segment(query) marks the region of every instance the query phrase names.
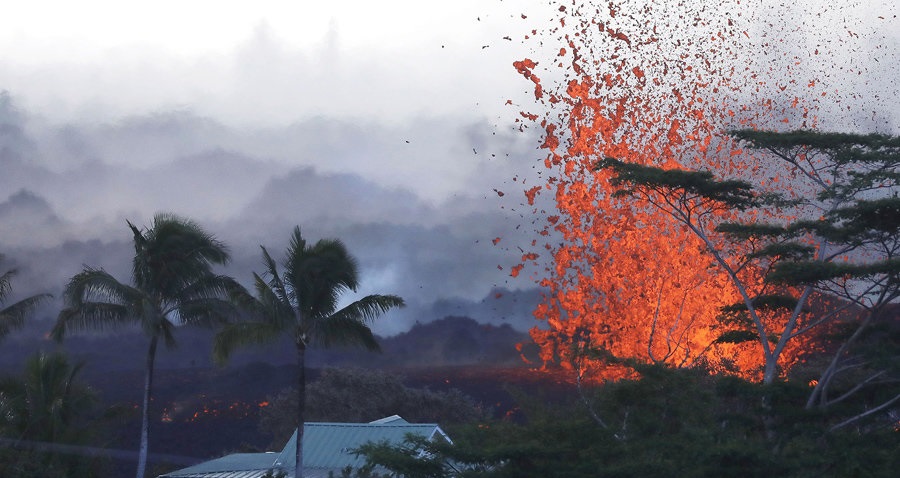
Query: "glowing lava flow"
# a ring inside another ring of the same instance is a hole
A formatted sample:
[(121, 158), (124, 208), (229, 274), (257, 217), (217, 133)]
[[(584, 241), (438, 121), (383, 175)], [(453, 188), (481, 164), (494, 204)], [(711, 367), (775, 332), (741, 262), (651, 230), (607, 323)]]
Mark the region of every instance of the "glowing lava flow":
[(260, 410), (270, 405), (269, 401), (263, 400), (252, 402), (237, 400), (210, 399), (197, 403), (184, 403), (174, 402), (166, 406), (162, 411), (160, 421), (164, 423), (171, 423), (176, 421), (185, 422), (197, 422), (216, 418), (241, 419), (256, 416)]

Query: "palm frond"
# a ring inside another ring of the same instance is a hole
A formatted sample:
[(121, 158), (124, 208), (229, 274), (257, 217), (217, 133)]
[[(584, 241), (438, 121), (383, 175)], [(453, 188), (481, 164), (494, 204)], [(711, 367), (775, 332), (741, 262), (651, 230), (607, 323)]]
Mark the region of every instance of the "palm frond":
[(213, 356), (217, 363), (224, 364), (236, 348), (251, 345), (262, 345), (270, 343), (288, 330), (275, 324), (260, 322), (241, 322), (226, 325), (215, 335), (213, 347)]
[(238, 318), (239, 314), (238, 308), (231, 302), (227, 300), (218, 298), (198, 298), (181, 303), (174, 312), (177, 317), (180, 324), (204, 327), (213, 327), (227, 323)]
[[(11, 290), (11, 281), (12, 277), (16, 275), (17, 271), (16, 269), (11, 269), (0, 275), (0, 302), (2, 302), (6, 297)], [(0, 260), (2, 260), (2, 256), (0, 256)]]
[[(279, 273), (277, 264), (264, 246), (260, 246), (262, 252), (264, 265), (266, 266), (266, 271), (262, 274), (269, 279), (265, 282), (272, 291), (278, 296), (281, 301), (290, 303), (290, 294), (280, 276)], [(257, 280), (257, 284), (259, 284), (260, 280)]]
[(345, 345), (360, 346), (372, 351), (380, 351), (380, 347), (375, 338), (371, 330), (365, 323), (347, 316), (340, 317), (332, 317), (326, 320), (316, 322), (316, 327), (312, 335), (316, 342), (326, 347), (337, 345)]
[(143, 294), (139, 290), (120, 282), (104, 270), (85, 267), (82, 271), (71, 278), (64, 291), (63, 298), (65, 304), (71, 307), (77, 307), (82, 304), (91, 302), (127, 304), (136, 302)]
[[(33, 296), (25, 298), (13, 304), (0, 308), (0, 338), (5, 337), (13, 330), (21, 328), (24, 324), (26, 317), (41, 303), (52, 297), (48, 294), (38, 294)], [(12, 290), (12, 278), (18, 273), (17, 269), (13, 268), (0, 275), (0, 307)], [(5, 257), (0, 253), (0, 263)]]
[(285, 267), (290, 268), (293, 260), (306, 254), (307, 248), (305, 239), (303, 238), (300, 226), (296, 225), (292, 232), (290, 243), (286, 251), (286, 258)]
[(370, 295), (352, 303), (333, 314), (327, 317), (319, 317), (312, 321), (313, 335), (318, 342), (326, 346), (333, 344), (354, 345), (359, 345), (371, 350), (379, 350), (379, 347), (368, 325), (376, 318), (393, 308), (405, 306), (404, 301), (399, 297), (391, 295)]
[(326, 320), (330, 320), (334, 318), (348, 318), (365, 324), (373, 321), (379, 316), (393, 308), (405, 307), (405, 303), (403, 299), (394, 295), (379, 295), (375, 294), (366, 296), (346, 306), (333, 314)]
[(337, 311), (339, 300), (344, 293), (358, 289), (358, 264), (341, 241), (333, 239), (322, 239), (311, 245), (303, 238), (298, 225), (294, 230), (283, 262), (284, 273), (279, 276), (278, 265), (265, 248), (261, 246), (266, 271), (261, 275), (254, 274), (257, 297), (251, 297), (245, 290), (233, 295), (232, 300), (236, 300), (259, 322), (230, 324), (217, 336), (215, 349), (217, 360), (223, 360), (239, 345), (254, 343), (265, 343), (281, 332), (296, 330), (301, 334), (298, 340), (317, 342), (323, 344), (354, 344), (378, 351), (378, 344), (367, 324), (391, 308), (403, 306), (403, 299), (390, 295), (370, 295)]
[(24, 324), (26, 318), (36, 307), (36, 306), (52, 297), (50, 294), (40, 294), (23, 299), (0, 310), (0, 338), (6, 335), (12, 330), (21, 328)]
[(199, 278), (178, 291), (175, 297), (176, 302), (192, 300), (202, 298), (227, 298), (231, 292), (242, 287), (232, 278), (225, 275), (217, 275), (211, 274)]
[(155, 215), (152, 227), (142, 233), (129, 223), (135, 233), (135, 244), (136, 252), (133, 262), (133, 273), (136, 286), (154, 295), (171, 296), (193, 282), (210, 274), (212, 264), (226, 264), (230, 257), (226, 245), (216, 239), (191, 220), (170, 214), (162, 214)]
[(291, 303), (287, 299), (282, 297), (270, 288), (267, 283), (258, 276), (254, 274), (256, 280), (258, 320), (272, 323), (284, 328), (296, 324), (296, 313), (294, 308)]
[[(261, 314), (258, 312), (259, 306), (259, 301), (242, 285), (233, 279), (229, 278), (222, 283), (225, 287), (225, 292), (224, 296), (231, 304), (234, 308), (236, 313), (242, 316), (258, 317)], [(254, 274), (257, 282), (262, 280)]]
[(103, 331), (114, 330), (135, 323), (139, 320), (127, 306), (120, 304), (91, 302), (83, 304), (76, 308), (71, 307), (63, 309), (59, 314), (56, 322), (51, 332), (51, 336), (54, 340), (61, 341), (68, 332), (87, 331)]
[(254, 283), (257, 296), (253, 296), (247, 289), (235, 282), (229, 290), (228, 295), (229, 300), (234, 307), (237, 315), (248, 321), (294, 324), (294, 311), (290, 304), (279, 297), (262, 277), (254, 273)]
[(358, 286), (358, 275), (356, 261), (349, 253), (342, 242), (332, 239), (322, 239), (312, 246), (303, 250), (293, 249), (289, 251), (285, 279), (291, 286), (295, 295), (294, 302), (306, 315), (329, 315), (336, 310), (339, 299), (346, 291), (355, 291)]

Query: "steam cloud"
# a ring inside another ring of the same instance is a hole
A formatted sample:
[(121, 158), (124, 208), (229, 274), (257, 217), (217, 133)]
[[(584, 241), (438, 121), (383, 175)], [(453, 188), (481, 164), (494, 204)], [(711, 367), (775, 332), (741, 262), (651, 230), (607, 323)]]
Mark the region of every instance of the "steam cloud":
[[(11, 299), (43, 291), (59, 296), (67, 279), (86, 265), (105, 268), (123, 280), (128, 278), (132, 248), (125, 220), (144, 225), (160, 210), (193, 218), (231, 247), (234, 261), (223, 271), (248, 284), (253, 270), (260, 270), (259, 244), (280, 256), (294, 225), (300, 225), (308, 238), (336, 237), (345, 241), (361, 263), (363, 293), (391, 293), (403, 296), (411, 306), (374, 325), (377, 334), (396, 334), (418, 321), (424, 322), (452, 314), (467, 314), (482, 322), (509, 323), (524, 331), (531, 324), (530, 308), (536, 301), (532, 282), (509, 278), (509, 268), (518, 259), (515, 238), (507, 234), (528, 218), (514, 206), (525, 198), (500, 198), (491, 190), (512, 178), (508, 155), (526, 158), (533, 154), (533, 143), (527, 135), (491, 132), (491, 126), (474, 122), (462, 126), (448, 118), (425, 118), (407, 126), (387, 126), (321, 119), (247, 132), (184, 112), (129, 117), (116, 124), (52, 124), (17, 108), (12, 95), (0, 96), (0, 249), (8, 258), (2, 266), (19, 268)], [(33, 331), (47, 332), (59, 303), (43, 309)], [(482, 150), (480, 156), (471, 151), (471, 144)], [(505, 236), (497, 246), (490, 239)]]

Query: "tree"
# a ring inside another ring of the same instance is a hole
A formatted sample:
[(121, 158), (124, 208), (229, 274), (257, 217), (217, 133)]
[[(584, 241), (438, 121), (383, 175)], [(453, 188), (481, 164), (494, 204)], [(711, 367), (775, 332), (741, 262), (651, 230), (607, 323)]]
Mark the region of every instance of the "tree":
[[(740, 336), (720, 336), (720, 341), (734, 341), (757, 340), (761, 345), (764, 361), (763, 383), (771, 383), (777, 378), (779, 358), (786, 342), (793, 332), (794, 324), (789, 320), (782, 330), (773, 331), (761, 313), (761, 308), (757, 306), (757, 299), (764, 296), (764, 289), (759, 289), (758, 270), (752, 266), (756, 256), (754, 251), (746, 255), (737, 254), (737, 258), (722, 248), (721, 237), (715, 237), (716, 228), (725, 214), (731, 211), (740, 212), (763, 204), (749, 182), (738, 180), (718, 180), (710, 171), (693, 171), (680, 168), (664, 168), (624, 162), (614, 158), (607, 158), (596, 163), (596, 169), (612, 171), (611, 185), (618, 188), (614, 196), (633, 196), (663, 211), (684, 225), (699, 238), (720, 268), (724, 271), (739, 294), (752, 329), (748, 331), (742, 330)], [(770, 342), (773, 332), (779, 337), (779, 344), (773, 348)]]
[(329, 346), (337, 344), (358, 345), (377, 352), (379, 347), (368, 324), (384, 312), (404, 305), (402, 298), (391, 295), (368, 295), (338, 309), (341, 296), (348, 291), (356, 292), (359, 284), (356, 260), (349, 254), (343, 243), (334, 239), (322, 239), (311, 245), (306, 242), (298, 225), (294, 230), (283, 262), (284, 272), (280, 273), (278, 265), (265, 248), (261, 246), (265, 268), (264, 277), (254, 273), (255, 297), (242, 288), (235, 288), (230, 292), (236, 304), (248, 313), (252, 320), (230, 324), (217, 333), (214, 345), (214, 356), (221, 361), (225, 361), (235, 348), (242, 345), (269, 343), (283, 334), (290, 334), (296, 346), (298, 371), (297, 382), (298, 404), (295, 423), (297, 431), (297, 446), (295, 464), (295, 477), (302, 478), (302, 443), (306, 393), (305, 354), (308, 347), (314, 344)]
[[(893, 429), (884, 429), (863, 435), (847, 429), (826, 435), (827, 425), (817, 411), (804, 410), (803, 404), (807, 390), (805, 383), (781, 382), (770, 387), (734, 376), (710, 374), (699, 368), (689, 369), (630, 361), (640, 371), (641, 379), (625, 379), (591, 387), (599, 411), (616, 431), (615, 436), (597, 425), (576, 399), (547, 401), (545, 397), (522, 393), (519, 397), (519, 421), (495, 420), (459, 427), (453, 432), (453, 444), (411, 438), (400, 444), (368, 443), (355, 451), (366, 458), (368, 466), (388, 470), (393, 477), (489, 477), (554, 476), (577, 477), (716, 477), (721, 476), (762, 477), (860, 476), (893, 477), (900, 462), (900, 444)], [(759, 422), (761, 398), (772, 394), (778, 420), (785, 431), (773, 445)]]
[[(827, 206), (819, 214), (791, 221), (781, 234), (790, 241), (782, 246), (801, 252), (805, 245), (798, 238), (815, 237), (819, 246), (816, 256), (801, 254), (793, 260), (776, 262), (767, 279), (784, 285), (812, 287), (862, 311), (844, 320), (831, 320), (832, 355), (816, 381), (805, 407), (824, 409), (840, 403), (875, 386), (896, 383), (900, 378), (900, 346), (897, 341), (900, 329), (895, 312), (891, 314), (891, 305), (900, 298), (900, 154), (900, 138), (877, 134), (822, 133), (811, 131), (776, 133), (761, 131), (737, 131), (734, 135), (784, 162), (818, 186), (814, 200)], [(887, 386), (894, 391), (884, 396), (876, 394), (863, 404), (864, 411), (834, 425), (839, 428), (889, 407), (900, 400), (900, 388)], [(839, 388), (841, 392), (829, 395), (832, 388)]]
[[(49, 294), (38, 294), (24, 299), (0, 309), (0, 338), (5, 337), (13, 330), (21, 328), (24, 324), (25, 319), (34, 309), (37, 305), (51, 297)], [(0, 304), (3, 304), (11, 291), (11, 280), (17, 273), (17, 269), (9, 269), (0, 276)], [(0, 253), (0, 263), (5, 257)]]
[[(414, 388), (404, 385), (402, 377), (397, 374), (372, 369), (342, 368), (325, 368), (317, 380), (311, 382), (307, 388), (305, 404), (305, 416), (308, 421), (357, 422), (367, 422), (395, 414), (413, 423), (440, 422), (443, 426), (474, 422), (487, 416), (486, 410), (458, 390), (437, 391), (426, 388)], [(297, 395), (291, 387), (268, 398), (269, 406), (261, 410), (259, 429), (274, 436), (273, 444), (285, 443), (294, 431), (293, 420), (297, 407)]]
[[(812, 391), (806, 408), (837, 403), (872, 385), (897, 382), (896, 347), (889, 347), (897, 333), (884, 314), (886, 307), (900, 298), (900, 197), (900, 138), (874, 134), (864, 135), (807, 131), (776, 132), (738, 131), (732, 134), (781, 161), (782, 173), (775, 175), (791, 178), (781, 190), (762, 190), (742, 180), (715, 178), (711, 172), (647, 166), (607, 158), (596, 165), (613, 173), (611, 183), (618, 188), (617, 195), (639, 197), (671, 215), (699, 237), (740, 294), (743, 302), (725, 308), (725, 316), (737, 325), (744, 324), (750, 327), (731, 330), (719, 338), (730, 341), (757, 340), (765, 358), (764, 383), (772, 383), (778, 375), (781, 356), (789, 343), (817, 328), (838, 327), (846, 331), (831, 348), (836, 350)], [(833, 399), (828, 399), (826, 391), (840, 373), (857, 372), (863, 367), (871, 370)], [(810, 299), (816, 290), (825, 297), (839, 298), (841, 302), (816, 315), (809, 312)], [(856, 346), (875, 323), (882, 324), (881, 345)], [(896, 392), (879, 404), (867, 404), (864, 417), (900, 401)], [(851, 315), (860, 319), (839, 320), (840, 314), (854, 307), (863, 309), (864, 313)], [(722, 210), (733, 211), (732, 221), (714, 221)], [(837, 427), (851, 423), (842, 420)]]
[(192, 221), (174, 215), (161, 213), (154, 216), (152, 227), (141, 230), (129, 221), (128, 226), (132, 230), (135, 251), (132, 267), (132, 285), (123, 283), (104, 270), (86, 267), (69, 281), (64, 292), (65, 307), (60, 313), (52, 333), (55, 340), (62, 340), (68, 331), (107, 330), (129, 325), (138, 325), (150, 339), (146, 357), (146, 374), (143, 397), (142, 420), (139, 456), (136, 477), (143, 478), (146, 469), (149, 444), (149, 411), (152, 393), (154, 362), (158, 343), (161, 339), (168, 347), (176, 346), (175, 331), (180, 325), (211, 326), (223, 323), (231, 312), (230, 302), (224, 299), (226, 291), (233, 288), (234, 281), (228, 277), (214, 274), (211, 269), (213, 264), (225, 264), (229, 259), (227, 247)]
[[(358, 470), (354, 477), (361, 478), (397, 477), (412, 478), (440, 478), (458, 475), (458, 470), (454, 468), (452, 460), (445, 455), (451, 445), (443, 440), (431, 440), (421, 435), (407, 434), (402, 442), (393, 444), (386, 440), (378, 442), (368, 442), (353, 450), (357, 455), (365, 457), (366, 461), (365, 465)], [(380, 473), (375, 472), (376, 467), (387, 469), (389, 473)], [(349, 478), (350, 472), (344, 473)]]
[[(96, 401), (92, 391), (78, 383), (76, 378), (83, 365), (71, 365), (64, 355), (38, 353), (26, 362), (24, 377), (8, 377), (0, 380), (0, 428), (4, 437), (13, 438), (26, 446), (30, 443), (37, 443), (44, 446), (55, 443), (75, 444), (83, 443), (91, 429), (87, 425)], [(38, 472), (45, 476), (96, 476), (98, 461), (93, 459), (27, 449), (17, 451), (4, 458), (0, 470), (4, 476), (31, 476)]]

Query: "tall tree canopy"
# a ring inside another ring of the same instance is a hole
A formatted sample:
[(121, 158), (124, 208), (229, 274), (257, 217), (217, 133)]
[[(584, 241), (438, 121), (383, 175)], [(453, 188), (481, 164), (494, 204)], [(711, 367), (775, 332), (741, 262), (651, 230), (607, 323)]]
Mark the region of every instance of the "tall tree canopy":
[(22, 444), (22, 449), (5, 449), (0, 452), (0, 474), (6, 477), (22, 478), (35, 476), (58, 477), (79, 476), (92, 477), (101, 474), (102, 461), (94, 457), (81, 457), (70, 454), (47, 452), (28, 448), (35, 445), (47, 447), (56, 444), (81, 444), (91, 437), (92, 431), (89, 425), (96, 416), (96, 398), (91, 390), (77, 381), (77, 377), (82, 367), (81, 363), (73, 366), (64, 355), (39, 352), (26, 361), (23, 375), (0, 378), (0, 433), (5, 438), (11, 438)]
[(241, 288), (234, 289), (231, 294), (235, 302), (249, 314), (251, 320), (227, 325), (216, 337), (213, 355), (224, 361), (237, 346), (268, 343), (285, 334), (291, 337), (296, 347), (298, 370), (297, 384), (298, 404), (295, 425), (298, 433), (295, 466), (295, 477), (300, 478), (303, 472), (302, 443), (306, 393), (305, 354), (308, 347), (315, 344), (324, 346), (339, 345), (357, 345), (372, 350), (379, 350), (379, 346), (368, 324), (382, 314), (405, 303), (401, 298), (393, 295), (367, 295), (340, 308), (340, 300), (346, 292), (355, 292), (359, 286), (357, 263), (341, 241), (333, 239), (322, 239), (313, 244), (306, 243), (298, 225), (294, 230), (280, 270), (278, 265), (265, 248), (261, 246), (265, 271), (262, 277), (254, 272), (255, 297)]
[(131, 283), (121, 282), (104, 270), (87, 267), (70, 279), (64, 291), (65, 308), (60, 312), (52, 334), (58, 341), (71, 331), (97, 330), (104, 331), (137, 324), (149, 339), (146, 361), (146, 377), (144, 389), (141, 434), (137, 478), (144, 477), (149, 446), (149, 408), (151, 403), (154, 363), (158, 343), (161, 339), (169, 347), (174, 347), (177, 328), (184, 325), (211, 327), (225, 322), (232, 310), (225, 293), (234, 287), (234, 281), (229, 277), (215, 274), (212, 270), (213, 265), (226, 263), (229, 259), (227, 247), (192, 221), (175, 215), (161, 213), (155, 216), (149, 228), (141, 229), (127, 222), (133, 234), (134, 252)]
[[(891, 308), (900, 295), (900, 137), (807, 131), (771, 132), (741, 130), (733, 135), (781, 162), (780, 167), (799, 179), (781, 190), (752, 188), (748, 183), (733, 179), (718, 180), (709, 172), (636, 165), (609, 158), (597, 163), (598, 168), (612, 171), (611, 183), (618, 188), (615, 194), (644, 199), (679, 220), (701, 239), (742, 297), (741, 302), (723, 308), (723, 318), (733, 327), (719, 338), (732, 341), (754, 340), (761, 345), (766, 367), (763, 381), (770, 383), (776, 378), (782, 352), (790, 342), (800, 341), (807, 356), (830, 350), (831, 354), (814, 386), (806, 406), (825, 408), (865, 391), (864, 411), (834, 425), (838, 428), (900, 402), (900, 392), (897, 388), (900, 326)], [(708, 222), (702, 219), (717, 207), (742, 211), (735, 221)], [(832, 303), (814, 313), (809, 309), (813, 291)], [(753, 284), (739, 273), (742, 269), (763, 271), (762, 280)]]

